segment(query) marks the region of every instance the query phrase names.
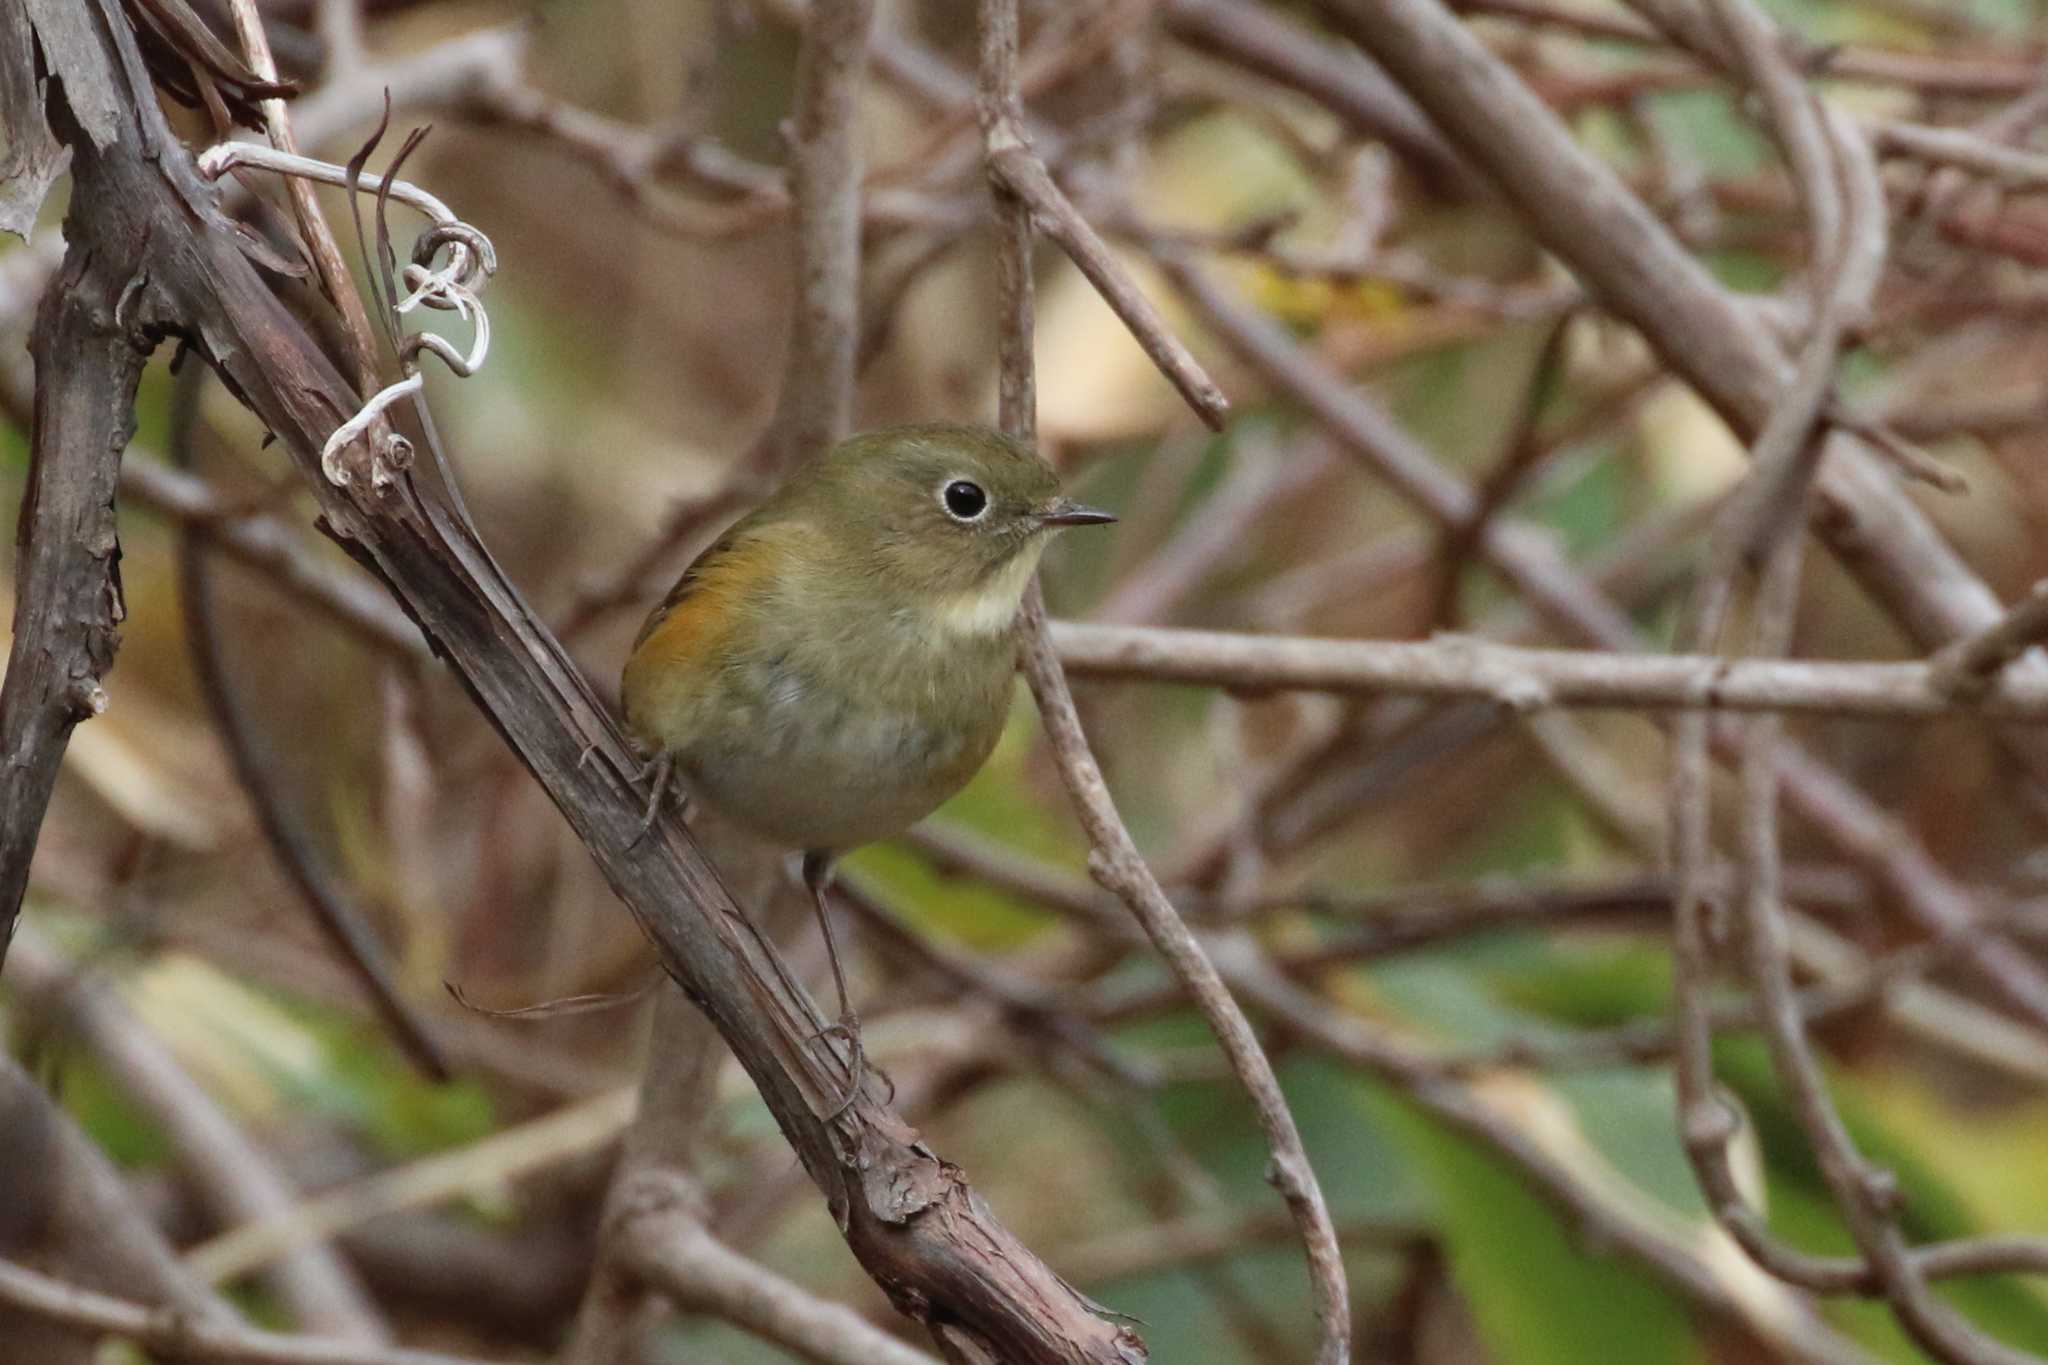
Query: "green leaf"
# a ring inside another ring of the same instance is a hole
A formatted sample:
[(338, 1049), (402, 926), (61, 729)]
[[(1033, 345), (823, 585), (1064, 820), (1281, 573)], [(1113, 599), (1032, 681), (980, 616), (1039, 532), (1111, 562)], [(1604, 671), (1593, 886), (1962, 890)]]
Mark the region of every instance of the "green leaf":
[(1552, 1211), (1532, 1194), (1520, 1174), (1397, 1098), (1381, 1098), (1372, 1106), (1430, 1191), (1451, 1274), (1469, 1306), (1492, 1359), (1507, 1365), (1580, 1365), (1595, 1361), (1626, 1361), (1633, 1365), (1658, 1365), (1699, 1359), (1682, 1306), (1644, 1273), (1615, 1258), (1590, 1253), (1574, 1242)]
[(321, 1039), (323, 1063), (319, 1080), (310, 1083), (300, 1076), (279, 1075), (280, 1083), (289, 1086), (306, 1106), (340, 1119), (357, 1129), (388, 1159), (403, 1160), (470, 1143), (491, 1135), (497, 1125), (496, 1108), (484, 1083), (470, 1077), (439, 1084), (424, 1079), (375, 1026), (320, 1006), (293, 1000), (283, 1002)]
[(57, 1098), (74, 1119), (117, 1165), (131, 1169), (156, 1167), (168, 1161), (172, 1154), (169, 1144), (152, 1117), (129, 1101), (110, 1080), (96, 1059), (75, 1044), (66, 1041), (46, 1074)]

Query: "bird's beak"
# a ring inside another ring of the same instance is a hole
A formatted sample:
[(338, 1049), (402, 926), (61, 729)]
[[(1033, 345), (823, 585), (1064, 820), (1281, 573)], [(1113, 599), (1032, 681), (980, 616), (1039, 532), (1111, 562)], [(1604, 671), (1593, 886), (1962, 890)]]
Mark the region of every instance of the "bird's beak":
[(1114, 514), (1078, 503), (1066, 497), (1059, 497), (1038, 510), (1037, 517), (1041, 525), (1051, 527), (1115, 523), (1118, 519)]

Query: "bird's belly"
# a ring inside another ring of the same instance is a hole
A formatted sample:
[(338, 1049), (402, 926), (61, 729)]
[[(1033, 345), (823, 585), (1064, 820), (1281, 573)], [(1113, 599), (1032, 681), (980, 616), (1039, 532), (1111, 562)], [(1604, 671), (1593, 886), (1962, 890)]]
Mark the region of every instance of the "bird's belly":
[(843, 850), (897, 834), (928, 814), (961, 787), (984, 762), (1000, 733), (1004, 708), (998, 703), (936, 721), (917, 709), (827, 687), (800, 686), (785, 676), (764, 689), (752, 689), (712, 735), (679, 756), (689, 790), (731, 821), (776, 844), (790, 848)]

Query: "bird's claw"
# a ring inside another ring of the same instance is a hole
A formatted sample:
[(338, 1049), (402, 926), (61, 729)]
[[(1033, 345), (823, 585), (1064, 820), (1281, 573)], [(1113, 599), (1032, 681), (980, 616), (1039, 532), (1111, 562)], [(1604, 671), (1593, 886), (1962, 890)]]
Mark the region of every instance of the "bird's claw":
[(673, 755), (664, 748), (630, 776), (633, 783), (650, 782), (651, 786), (643, 818), (630, 846), (636, 846), (648, 836), (659, 817), (664, 800), (670, 788), (673, 771)]
[(848, 1110), (860, 1094), (866, 1075), (864, 1047), (858, 1018), (849, 1011), (837, 1021), (824, 1027), (812, 1035), (811, 1041), (818, 1041), (836, 1035), (844, 1038), (851, 1052), (848, 1060), (849, 1082), (831, 1110), (823, 1116), (827, 1122), (835, 1121)]

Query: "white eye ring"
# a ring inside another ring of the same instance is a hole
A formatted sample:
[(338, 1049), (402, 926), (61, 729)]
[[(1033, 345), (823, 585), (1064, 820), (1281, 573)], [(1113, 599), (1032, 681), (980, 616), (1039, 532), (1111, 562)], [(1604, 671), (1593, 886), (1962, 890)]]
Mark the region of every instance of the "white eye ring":
[(937, 499), (941, 507), (952, 520), (965, 524), (977, 522), (986, 516), (992, 504), (985, 489), (977, 482), (965, 476), (953, 475), (942, 482), (937, 492)]

